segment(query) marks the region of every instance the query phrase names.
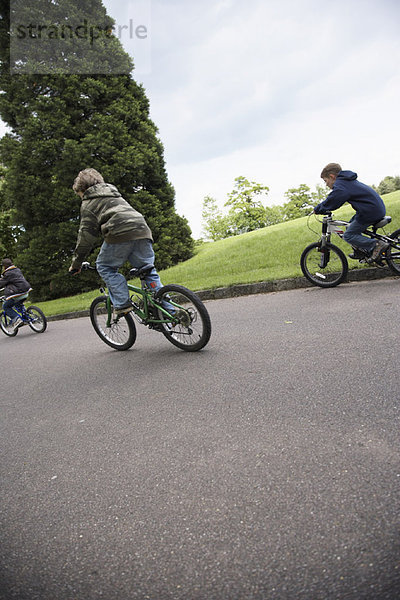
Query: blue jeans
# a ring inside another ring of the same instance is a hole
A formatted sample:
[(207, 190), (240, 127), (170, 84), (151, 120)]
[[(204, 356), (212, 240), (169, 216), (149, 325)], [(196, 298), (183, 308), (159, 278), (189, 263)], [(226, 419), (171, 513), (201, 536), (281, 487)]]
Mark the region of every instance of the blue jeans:
[(350, 224), (347, 228), (342, 238), (348, 243), (357, 248), (364, 250), (370, 254), (374, 249), (376, 244), (376, 240), (366, 237), (361, 234), (368, 228), (369, 224), (362, 223), (358, 220), (357, 215), (354, 215), (350, 221)]
[(107, 286), (113, 305), (117, 309), (128, 305), (130, 301), (128, 288), (126, 279), (118, 270), (127, 260), (134, 268), (152, 267), (152, 270), (146, 275), (145, 280), (148, 286), (157, 291), (162, 285), (159, 276), (154, 266), (155, 255), (153, 249), (151, 239), (139, 239), (126, 242), (114, 244), (103, 243), (96, 261), (96, 269), (105, 282)]
[(14, 305), (18, 305), (19, 303), (18, 299), (10, 298), (3, 303), (3, 309), (6, 315), (12, 320), (16, 319), (19, 316), (17, 312), (15, 311), (13, 307)]

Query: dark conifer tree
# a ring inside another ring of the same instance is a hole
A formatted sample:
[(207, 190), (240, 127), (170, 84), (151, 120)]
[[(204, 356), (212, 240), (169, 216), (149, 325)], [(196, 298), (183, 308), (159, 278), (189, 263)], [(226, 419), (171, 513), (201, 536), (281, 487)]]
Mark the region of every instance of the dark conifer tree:
[[(113, 20), (108, 17), (101, 0), (38, 0), (28, 3), (23, 0), (11, 3), (16, 11), (10, 15), (10, 1), (0, 0), (0, 40), (1, 44), (0, 101), (0, 116), (12, 130), (0, 140), (0, 160), (7, 169), (2, 190), (2, 201), (12, 213), (22, 231), (19, 237), (17, 255), (13, 257), (33, 285), (36, 299), (56, 297), (93, 287), (86, 277), (72, 278), (66, 275), (75, 243), (79, 219), (80, 200), (71, 189), (74, 178), (81, 169), (91, 167), (98, 169), (107, 181), (116, 185), (124, 197), (144, 215), (154, 234), (157, 268), (164, 268), (192, 256), (193, 242), (187, 220), (176, 214), (174, 192), (166, 173), (162, 145), (157, 136), (157, 129), (149, 117), (149, 104), (144, 89), (132, 79), (133, 64), (112, 32)], [(96, 39), (90, 39), (90, 28), (96, 32)], [(34, 16), (28, 10), (27, 5), (33, 5)]]

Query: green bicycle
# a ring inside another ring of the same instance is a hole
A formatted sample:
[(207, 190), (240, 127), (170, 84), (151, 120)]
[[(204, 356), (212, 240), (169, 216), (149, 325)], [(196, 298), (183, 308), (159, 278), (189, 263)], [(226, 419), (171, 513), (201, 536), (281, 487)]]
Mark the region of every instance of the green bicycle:
[[(211, 322), (207, 309), (196, 294), (184, 287), (176, 284), (170, 284), (162, 287), (155, 293), (146, 285), (145, 278), (147, 272), (152, 269), (146, 268), (139, 269), (130, 269), (130, 278), (139, 278), (141, 282), (140, 288), (128, 283), (133, 310), (122, 316), (116, 314), (109, 295), (104, 288), (100, 288), (101, 295), (94, 299), (90, 307), (90, 318), (94, 329), (99, 337), (107, 344), (116, 350), (127, 350), (136, 342), (136, 328), (134, 318), (140, 323), (154, 330), (162, 333), (172, 344), (185, 351), (192, 352), (200, 350), (205, 347), (211, 337)], [(86, 262), (82, 264), (82, 270), (96, 269)]]

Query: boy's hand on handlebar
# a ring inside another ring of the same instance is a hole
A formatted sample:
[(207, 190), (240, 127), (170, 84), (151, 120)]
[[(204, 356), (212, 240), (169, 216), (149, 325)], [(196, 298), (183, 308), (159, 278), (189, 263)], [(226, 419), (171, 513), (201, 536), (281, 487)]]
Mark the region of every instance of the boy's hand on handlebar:
[(80, 273), (81, 272), (81, 268), (77, 269), (75, 269), (72, 267), (69, 268), (69, 273), (72, 275), (76, 275)]
[(323, 208), (319, 208), (318, 210), (318, 206), (316, 207), (315, 207), (313, 211), (315, 213), (313, 214), (331, 215), (332, 213), (331, 211)]

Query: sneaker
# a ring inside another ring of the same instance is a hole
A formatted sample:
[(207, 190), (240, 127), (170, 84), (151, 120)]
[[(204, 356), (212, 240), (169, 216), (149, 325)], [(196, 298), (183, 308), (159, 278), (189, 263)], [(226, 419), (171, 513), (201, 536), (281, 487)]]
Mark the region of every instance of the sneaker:
[(389, 243), (378, 240), (370, 258), (374, 261), (376, 261), (380, 259), (382, 253), (389, 247)]
[(10, 324), (13, 329), (14, 330), (18, 328), (23, 322), (21, 318), (20, 317), (16, 317), (15, 320), (12, 321), (11, 324)]
[(358, 259), (358, 260), (366, 257), (366, 253), (361, 250), (356, 248), (353, 248), (353, 252), (348, 255), (350, 259)]
[(133, 306), (131, 303), (119, 308), (114, 309), (116, 310), (115, 311), (118, 316), (122, 316), (132, 311), (133, 310)]

